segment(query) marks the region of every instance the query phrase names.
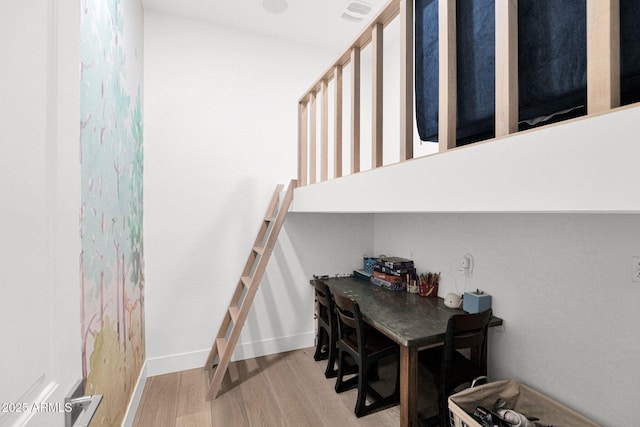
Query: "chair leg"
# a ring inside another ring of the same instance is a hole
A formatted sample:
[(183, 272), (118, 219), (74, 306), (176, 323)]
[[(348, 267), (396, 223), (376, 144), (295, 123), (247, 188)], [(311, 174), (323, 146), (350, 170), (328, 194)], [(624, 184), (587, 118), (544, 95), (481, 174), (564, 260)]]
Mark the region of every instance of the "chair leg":
[(335, 390), (337, 393), (341, 392), (341, 387), (343, 379), (344, 372), (343, 365), (343, 352), (339, 350), (338, 351), (338, 368), (336, 377)]
[(327, 332), (321, 325), (318, 329), (316, 340), (316, 349), (314, 355), (314, 361), (325, 360), (328, 356), (328, 352), (322, 350), (322, 346), (326, 346), (325, 342), (325, 338), (327, 338)]
[(397, 358), (396, 369), (395, 387), (394, 390), (393, 395), (397, 400), (399, 403), (400, 399), (400, 365), (399, 354)]
[(363, 364), (359, 366), (358, 379), (358, 392), (355, 409), (354, 411), (357, 417), (360, 417), (367, 414), (366, 407), (366, 400), (368, 388), (368, 372), (370, 368), (367, 363), (363, 363)]
[(325, 371), (325, 378), (332, 378), (337, 376), (337, 371), (335, 367), (336, 359), (336, 351), (337, 351), (335, 343), (329, 336), (327, 365)]
[[(356, 417), (361, 417), (377, 411), (397, 405), (400, 401), (400, 372), (399, 363), (397, 363), (396, 370), (396, 380), (394, 390), (391, 394), (385, 397), (381, 396), (378, 392), (369, 385), (369, 381), (374, 381), (369, 374), (374, 371), (377, 375), (377, 369), (372, 365), (377, 365), (377, 360), (369, 364), (365, 364), (361, 369), (359, 373), (358, 394), (355, 411)], [(368, 406), (366, 403), (366, 398), (370, 393), (374, 400)]]
[(327, 331), (328, 335), (328, 360), (327, 365), (325, 371), (325, 378), (331, 378), (336, 377), (337, 373), (337, 369), (335, 368), (335, 364), (337, 360), (337, 330), (331, 328)]
[(344, 356), (345, 352), (341, 350), (338, 350), (338, 368), (336, 378), (335, 389), (336, 393), (340, 393), (344, 391), (352, 389), (358, 385), (358, 380), (359, 376), (353, 377), (346, 381), (343, 380), (343, 378), (346, 373), (346, 364)]
[(448, 411), (447, 394), (446, 392), (439, 392), (439, 409), (440, 427), (449, 427), (448, 423), (449, 417)]

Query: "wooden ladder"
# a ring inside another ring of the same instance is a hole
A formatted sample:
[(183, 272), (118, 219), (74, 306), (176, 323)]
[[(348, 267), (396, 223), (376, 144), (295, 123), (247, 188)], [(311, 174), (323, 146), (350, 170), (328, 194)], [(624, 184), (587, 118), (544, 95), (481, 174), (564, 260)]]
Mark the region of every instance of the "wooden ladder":
[(260, 283), (287, 213), (293, 196), (293, 191), (297, 184), (297, 180), (291, 180), (281, 204), (279, 204), (279, 197), (284, 185), (279, 184), (276, 188), (257, 236), (254, 244), (250, 253), (226, 314), (212, 347), (204, 368), (211, 371), (216, 365), (216, 355), (218, 358), (217, 367), (211, 378), (207, 400), (215, 399), (218, 395), (231, 358)]

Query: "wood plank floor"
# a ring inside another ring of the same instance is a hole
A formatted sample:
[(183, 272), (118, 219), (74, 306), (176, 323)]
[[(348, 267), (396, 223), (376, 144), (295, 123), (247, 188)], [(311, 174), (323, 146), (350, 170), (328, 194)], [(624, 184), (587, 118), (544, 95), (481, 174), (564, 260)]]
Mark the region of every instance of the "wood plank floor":
[[(209, 402), (205, 400), (208, 387), (208, 373), (203, 368), (147, 378), (143, 393), (134, 422), (134, 427), (238, 427), (269, 426), (371, 426), (382, 427), (399, 425), (399, 406), (391, 408), (357, 419), (353, 413), (357, 391), (351, 390), (337, 395), (334, 390), (335, 379), (324, 378), (325, 361), (315, 362), (313, 358), (313, 348), (299, 350), (231, 363), (223, 385), (223, 393), (216, 399)], [(381, 366), (380, 371), (381, 380), (376, 385), (383, 389), (390, 387), (395, 371), (394, 366)], [(433, 403), (430, 397), (426, 402), (422, 398), (419, 407), (429, 406)]]

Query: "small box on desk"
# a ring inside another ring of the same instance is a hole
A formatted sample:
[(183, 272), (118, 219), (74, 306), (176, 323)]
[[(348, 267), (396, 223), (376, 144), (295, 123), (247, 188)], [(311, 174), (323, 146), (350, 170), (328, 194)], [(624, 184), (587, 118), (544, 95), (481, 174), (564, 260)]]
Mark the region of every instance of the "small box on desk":
[(470, 293), (465, 293), (463, 299), (463, 310), (471, 314), (478, 313), (485, 311), (491, 308), (491, 295), (486, 294), (479, 292), (472, 292)]

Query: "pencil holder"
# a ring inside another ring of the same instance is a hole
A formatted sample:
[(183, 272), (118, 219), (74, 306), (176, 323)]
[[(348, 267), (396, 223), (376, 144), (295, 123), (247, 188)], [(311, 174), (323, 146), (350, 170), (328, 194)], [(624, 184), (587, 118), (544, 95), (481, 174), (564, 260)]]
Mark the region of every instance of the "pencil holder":
[(438, 293), (438, 284), (430, 284), (421, 282), (419, 285), (419, 294), (420, 296), (431, 297), (437, 297)]
[(420, 296), (431, 297), (437, 297), (438, 293), (438, 289), (440, 273), (424, 273), (419, 276), (419, 287), (418, 291)]

